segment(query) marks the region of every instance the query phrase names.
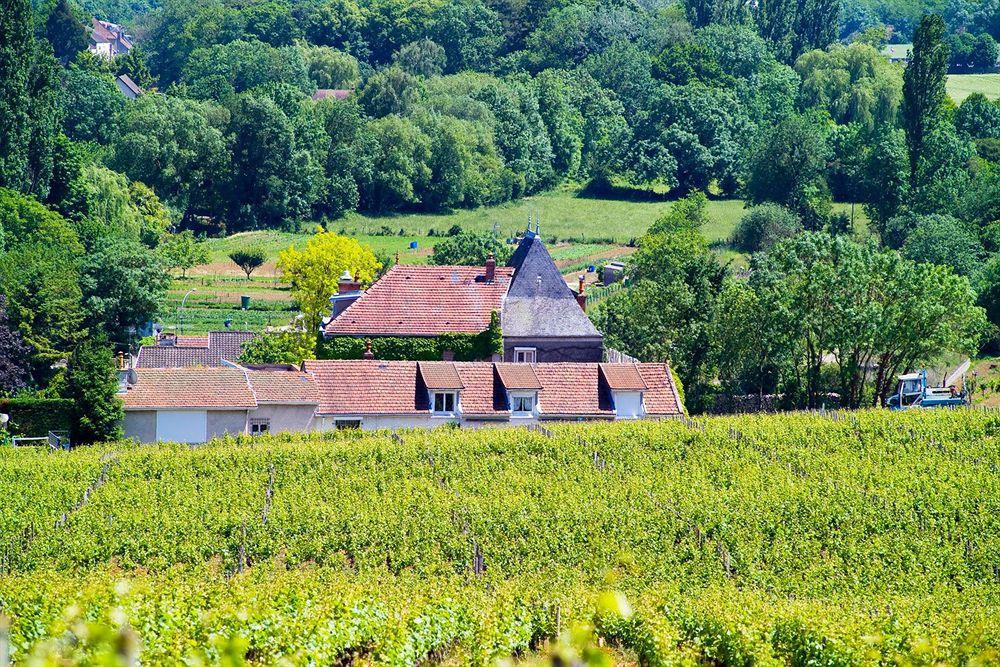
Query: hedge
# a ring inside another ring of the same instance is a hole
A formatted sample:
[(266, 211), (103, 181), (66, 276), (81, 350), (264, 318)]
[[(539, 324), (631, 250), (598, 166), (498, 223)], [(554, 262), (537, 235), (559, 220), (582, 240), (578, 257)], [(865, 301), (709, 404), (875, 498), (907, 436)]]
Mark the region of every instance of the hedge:
[(10, 414), (10, 421), (7, 428), (10, 433), (30, 437), (39, 437), (44, 436), (50, 431), (68, 431), (70, 426), (69, 416), (72, 403), (70, 399), (52, 398), (12, 398), (10, 399), (0, 399), (0, 413)]

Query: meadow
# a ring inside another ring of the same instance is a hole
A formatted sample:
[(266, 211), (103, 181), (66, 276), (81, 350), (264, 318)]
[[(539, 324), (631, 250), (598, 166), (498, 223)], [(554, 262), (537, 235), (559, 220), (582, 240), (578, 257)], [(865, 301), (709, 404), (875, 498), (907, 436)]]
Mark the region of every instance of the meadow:
[(7, 626), (15, 660), (37, 657), (103, 665), (95, 656), (132, 651), (143, 663), (276, 664), (493, 664), (497, 659), (542, 657), (569, 642), (600, 655), (599, 643), (621, 664), (804, 665), (996, 663), (1000, 644), (1000, 417), (995, 413), (961, 410), (914, 413), (865, 412), (552, 426), (547, 430), (502, 429), (332, 433), (225, 439), (200, 447), (111, 445), (65, 452), (0, 448), (0, 580), (0, 644)]
[(972, 74), (948, 75), (946, 83), (947, 93), (956, 104), (960, 104), (965, 98), (974, 93), (981, 93), (991, 99), (1000, 99), (1000, 73), (992, 73), (990, 74)]

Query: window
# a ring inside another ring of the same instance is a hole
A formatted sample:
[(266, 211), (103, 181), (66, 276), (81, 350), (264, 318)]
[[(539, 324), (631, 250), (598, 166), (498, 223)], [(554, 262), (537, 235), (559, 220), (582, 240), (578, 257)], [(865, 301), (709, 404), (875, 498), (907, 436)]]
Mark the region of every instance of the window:
[(514, 347), (514, 361), (517, 363), (536, 363), (536, 348), (528, 347)]
[(514, 414), (520, 413), (523, 414), (528, 413), (532, 413), (534, 409), (535, 397), (532, 393), (528, 395), (511, 395), (511, 409)]
[(270, 418), (253, 418), (249, 420), (250, 434), (254, 436), (258, 436), (269, 432), (270, 424)]
[(456, 396), (455, 392), (434, 392), (433, 397), (433, 412), (438, 413), (451, 413), (455, 412)]
[(335, 428), (338, 430), (357, 429), (361, 428), (361, 419), (339, 419), (335, 421)]

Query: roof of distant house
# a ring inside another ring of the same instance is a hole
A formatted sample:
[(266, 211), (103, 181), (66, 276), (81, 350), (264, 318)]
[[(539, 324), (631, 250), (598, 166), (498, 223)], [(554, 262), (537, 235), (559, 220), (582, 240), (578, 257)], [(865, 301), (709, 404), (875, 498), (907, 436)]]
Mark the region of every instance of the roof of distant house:
[(116, 79), (136, 96), (142, 95), (143, 90), (126, 74), (121, 74)]
[[(612, 392), (621, 389), (609, 385), (608, 374), (598, 363), (553, 363), (521, 364), (478, 362), (436, 362), (430, 367), (425, 362), (362, 360), (305, 361), (304, 370), (315, 378), (319, 394), (319, 414), (365, 415), (372, 414), (392, 415), (417, 414), (429, 411), (428, 390), (459, 390), (462, 415), (469, 417), (495, 418), (510, 415), (507, 391), (532, 390), (538, 391), (538, 405), (542, 415), (555, 418), (610, 417), (614, 415)], [(621, 376), (631, 379), (625, 386), (636, 386), (640, 377), (643, 386), (643, 402), (647, 414), (654, 416), (675, 416), (683, 411), (668, 365), (659, 363), (625, 364), (632, 370), (621, 369)], [(427, 378), (434, 384), (448, 366), (449, 386), (460, 383), (461, 387), (428, 387)]]
[(319, 400), (315, 381), (312, 376), (302, 372), (285, 370), (265, 371), (250, 370), (236, 366), (197, 368), (141, 368), (136, 370), (137, 382), (129, 386), (123, 398), (126, 410), (161, 409), (251, 409), (263, 404), (303, 405), (317, 405)]
[(212, 331), (206, 336), (177, 336), (174, 344), (164, 344), (167, 339), (162, 339), (158, 344), (141, 346), (136, 359), (135, 368), (166, 368), (206, 366), (210, 367), (222, 365), (222, 360), (233, 362), (238, 361), (244, 344), (255, 337), (254, 332), (238, 331)]
[(514, 269), (507, 267), (496, 267), (494, 281), (485, 281), (485, 267), (467, 266), (439, 266), (395, 265), (352, 304), (325, 326), (325, 332), (330, 335), (415, 336), (434, 336), (446, 333), (480, 333), (488, 328), (492, 311), (500, 312)]
[(353, 91), (353, 89), (318, 89), (312, 96), (312, 101), (319, 101), (330, 98), (338, 100), (342, 100), (348, 97)]

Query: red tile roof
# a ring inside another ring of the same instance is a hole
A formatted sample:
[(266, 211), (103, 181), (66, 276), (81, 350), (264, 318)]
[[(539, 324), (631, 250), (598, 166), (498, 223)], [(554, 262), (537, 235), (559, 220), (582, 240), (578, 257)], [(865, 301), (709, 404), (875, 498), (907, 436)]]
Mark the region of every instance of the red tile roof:
[(627, 363), (605, 363), (600, 365), (601, 371), (607, 384), (612, 390), (635, 391), (641, 391), (647, 389), (647, 386), (640, 374), (636, 365)]
[(166, 369), (137, 369), (138, 383), (129, 387), (123, 398), (126, 410), (163, 408), (240, 409), (256, 408), (257, 403), (243, 370), (230, 368), (170, 368)]
[(497, 363), (496, 370), (502, 384), (508, 390), (533, 390), (541, 389), (542, 386), (531, 364), (523, 363)]
[(454, 390), (460, 390), (464, 386), (453, 362), (429, 362), (423, 361), (417, 363), (424, 385), (429, 389)]
[[(528, 389), (525, 379), (530, 369), (538, 384), (538, 404), (543, 417), (590, 417), (611, 418), (615, 415), (611, 389), (605, 381), (599, 363), (494, 364), (487, 362), (447, 362), (455, 370), (461, 383), (460, 400), (462, 413), (467, 416), (503, 416), (509, 414), (506, 394), (507, 390)], [(429, 410), (424, 370), (430, 366), (421, 362), (401, 361), (354, 360), (305, 361), (305, 370), (315, 377), (320, 399), (319, 414), (420, 414)], [(643, 391), (646, 413), (652, 416), (679, 415), (682, 410), (666, 364), (639, 364), (630, 366), (646, 387)], [(614, 369), (612, 375), (622, 374), (634, 378), (629, 371)], [(517, 386), (505, 386), (503, 377), (514, 378), (510, 381)], [(436, 371), (445, 368), (446, 364), (432, 364)], [(445, 388), (451, 389), (455, 383), (452, 377)]]
[(417, 367), (417, 362), (407, 361), (345, 360), (314, 360), (304, 362), (304, 370), (314, 376), (319, 394), (318, 414), (417, 414), (428, 410), (426, 390), (419, 386)]
[(243, 345), (255, 337), (255, 333), (243, 331), (218, 331), (211, 332), (205, 336), (195, 336), (177, 335), (175, 345), (158, 344), (141, 346), (136, 361), (136, 368), (200, 367), (205, 366), (216, 367), (222, 365), (222, 360), (237, 362), (242, 352)]
[(513, 273), (511, 267), (497, 267), (494, 282), (484, 282), (485, 267), (396, 265), (337, 317), (325, 325), (327, 335), (406, 336), (434, 336), (446, 333), (480, 333), (488, 328), (492, 311), (499, 312)]
[(315, 381), (311, 375), (298, 371), (284, 371), (280, 370), (256, 371), (250, 370), (248, 374), (256, 399), (258, 403), (285, 404), (319, 404), (319, 399)]

